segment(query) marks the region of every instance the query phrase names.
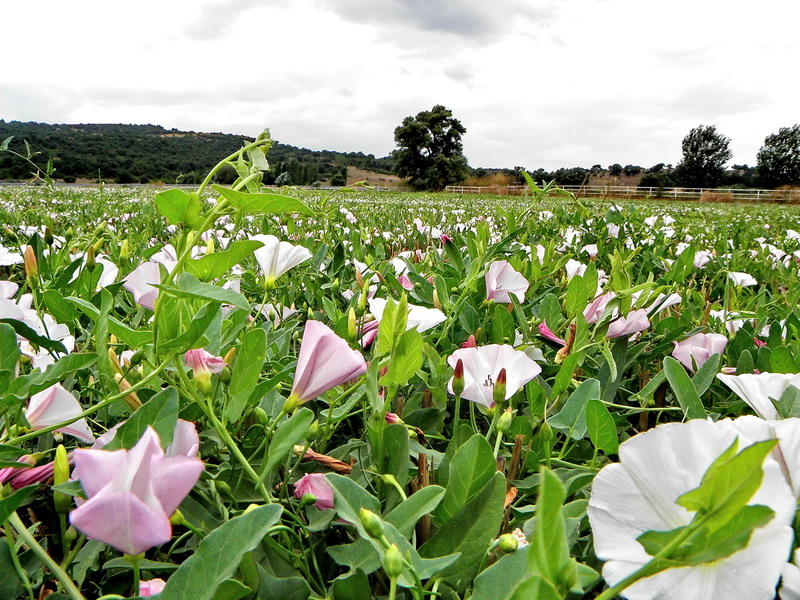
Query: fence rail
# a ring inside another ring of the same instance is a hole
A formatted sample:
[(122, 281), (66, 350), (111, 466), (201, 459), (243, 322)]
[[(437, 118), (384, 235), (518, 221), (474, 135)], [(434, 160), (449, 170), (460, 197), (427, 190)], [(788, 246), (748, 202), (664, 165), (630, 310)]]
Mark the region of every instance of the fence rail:
[[(724, 202), (763, 202), (800, 203), (800, 189), (782, 190), (712, 188), (671, 188), (599, 185), (562, 185), (561, 189), (569, 191), (580, 197), (596, 197), (618, 199), (645, 199), (702, 200)], [(469, 186), (447, 186), (445, 192), (459, 194), (527, 195), (529, 190), (528, 186), (491, 186), (487, 187)]]

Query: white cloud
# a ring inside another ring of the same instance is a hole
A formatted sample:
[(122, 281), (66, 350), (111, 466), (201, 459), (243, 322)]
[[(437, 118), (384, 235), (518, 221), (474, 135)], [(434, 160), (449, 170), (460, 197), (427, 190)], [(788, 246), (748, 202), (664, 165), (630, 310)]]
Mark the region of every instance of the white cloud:
[(582, 165), (677, 163), (682, 137), (698, 124), (713, 124), (732, 140), (733, 162), (752, 164), (765, 136), (798, 121), (795, 102), (800, 84), (793, 75), (800, 50), (795, 28), (800, 19), (800, 3), (770, 0), (760, 2), (675, 0), (668, 6), (629, 0), (508, 0), (493, 3), (477, 0), (207, 0), (199, 2), (142, 0), (130, 4), (93, 0), (44, 0), (4, 5), (4, 43), (16, 58), (5, 61), (0, 96), (0, 118), (24, 121), (157, 123), (166, 127), (255, 135), (266, 126), (282, 142), (312, 148), (387, 154), (394, 148), (393, 130), (405, 117), (444, 103), (467, 128), (464, 151), (473, 166), (547, 168)]

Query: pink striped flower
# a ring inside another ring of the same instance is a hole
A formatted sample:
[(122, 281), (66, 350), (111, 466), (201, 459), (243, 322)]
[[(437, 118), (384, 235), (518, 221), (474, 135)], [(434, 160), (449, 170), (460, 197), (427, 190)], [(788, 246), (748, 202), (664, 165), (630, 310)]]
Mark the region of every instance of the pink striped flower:
[(293, 484), (295, 497), (300, 498), (307, 494), (313, 495), (316, 499), (314, 506), (320, 510), (334, 508), (334, 493), (332, 488), (326, 479), (324, 474), (318, 473), (305, 474), (300, 480)]
[(621, 317), (612, 322), (609, 326), (606, 336), (608, 339), (629, 335), (640, 332), (649, 327), (650, 323), (645, 309), (641, 309), (630, 313), (625, 317)]
[(694, 372), (696, 368), (700, 368), (713, 354), (722, 354), (727, 344), (727, 338), (720, 334), (714, 334), (698, 333), (680, 342), (675, 342), (675, 346), (673, 351), (672, 356), (682, 363), (689, 371)]
[(315, 320), (310, 320), (306, 322), (297, 363), (292, 391), (284, 406), (285, 412), (291, 412), (301, 404), (318, 396), (338, 385), (364, 374), (367, 370), (367, 364), (359, 351), (351, 349), (346, 341), (338, 336), (327, 325)]

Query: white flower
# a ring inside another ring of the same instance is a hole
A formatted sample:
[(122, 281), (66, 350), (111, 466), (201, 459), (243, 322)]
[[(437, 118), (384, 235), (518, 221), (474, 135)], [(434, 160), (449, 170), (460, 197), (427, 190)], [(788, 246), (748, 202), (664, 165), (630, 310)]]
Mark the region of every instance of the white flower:
[[(446, 318), (442, 311), (434, 308), (428, 308), (411, 304), (407, 304), (409, 309), (406, 330), (416, 328), (418, 332), (423, 332), (434, 327), (445, 320)], [(377, 321), (381, 321), (388, 300), (381, 298), (373, 298), (368, 300), (370, 311)]]
[[(619, 449), (620, 463), (608, 465), (595, 477), (588, 512), (593, 532), (596, 556), (604, 561), (603, 576), (613, 586), (651, 560), (636, 538), (647, 530), (667, 531), (689, 524), (694, 515), (674, 502), (683, 494), (698, 487), (708, 468), (737, 438), (736, 428), (731, 425), (693, 419), (685, 423), (669, 423), (635, 436), (622, 444)], [(777, 462), (769, 456), (765, 461), (763, 482), (749, 503), (769, 506), (776, 514), (766, 525), (753, 531), (748, 546), (720, 560), (695, 566), (668, 569), (639, 581), (625, 590), (624, 596), (630, 600), (668, 599), (673, 600), (772, 600), (793, 539), (792, 525), (796, 509), (796, 500)], [(739, 435), (740, 449), (755, 441)]]
[(741, 287), (745, 287), (757, 285), (758, 283), (752, 276), (746, 273), (742, 272), (729, 272), (728, 276), (734, 284)]
[(763, 372), (757, 375), (752, 373), (737, 375), (717, 374), (717, 377), (751, 407), (757, 415), (765, 419), (780, 419), (779, 414), (770, 399), (779, 400), (789, 384), (800, 389), (800, 374), (791, 374)]
[(259, 234), (251, 237), (252, 240), (261, 241), (264, 245), (253, 252), (268, 283), (273, 281), (293, 267), (312, 257), (312, 253), (307, 248), (279, 240), (276, 236)]

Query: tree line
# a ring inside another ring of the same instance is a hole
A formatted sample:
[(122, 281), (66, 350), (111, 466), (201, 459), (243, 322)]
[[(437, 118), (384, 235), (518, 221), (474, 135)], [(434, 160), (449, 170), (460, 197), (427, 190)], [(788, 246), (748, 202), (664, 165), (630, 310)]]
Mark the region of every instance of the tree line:
[[(7, 147), (10, 152), (0, 152), (0, 180), (27, 180), (33, 176), (31, 164), (21, 157), (28, 157), (44, 169), (47, 162), (52, 160), (53, 178), (67, 182), (82, 180), (124, 183), (199, 183), (208, 171), (216, 165), (220, 158), (232, 154), (254, 138), (220, 133), (202, 133), (169, 129), (154, 125), (96, 124), (57, 125), (0, 120), (0, 144), (12, 137)], [(276, 142), (269, 151), (270, 170), (264, 177), (265, 184), (306, 185), (326, 181), (334, 185), (345, 185), (346, 169), (350, 166), (381, 173), (392, 173), (392, 157), (377, 158), (373, 155), (356, 152), (314, 151)], [(232, 168), (218, 173), (217, 180), (221, 183), (230, 183), (237, 178)]]

